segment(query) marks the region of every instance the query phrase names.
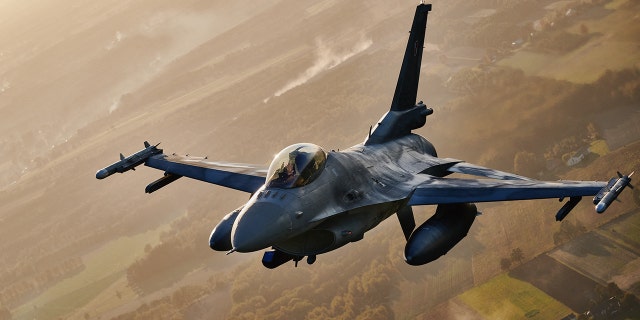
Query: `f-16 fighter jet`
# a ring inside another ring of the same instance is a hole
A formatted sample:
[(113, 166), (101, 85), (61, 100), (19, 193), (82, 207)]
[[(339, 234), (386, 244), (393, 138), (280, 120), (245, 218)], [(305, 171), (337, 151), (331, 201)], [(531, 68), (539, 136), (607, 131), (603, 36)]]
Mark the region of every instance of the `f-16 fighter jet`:
[[(212, 231), (208, 245), (214, 250), (247, 253), (266, 249), (262, 261), (265, 267), (274, 268), (293, 260), (296, 264), (306, 256), (308, 264), (314, 263), (317, 256), (362, 239), (364, 234), (392, 215), (396, 215), (407, 242), (404, 252), (406, 263), (413, 265), (423, 265), (445, 254), (466, 236), (478, 212), (474, 203), (549, 198), (569, 199), (555, 217), (560, 221), (573, 209), (583, 196), (594, 196), (597, 212), (602, 213), (630, 182), (630, 175), (612, 179), (608, 182), (567, 181), (545, 182), (464, 162), (460, 160), (438, 157), (435, 148), (427, 139), (411, 132), (422, 127), (433, 110), (421, 102), (416, 101), (427, 19), (431, 4), (419, 4), (416, 9), (397, 84), (390, 109), (369, 132), (362, 143), (341, 151), (327, 151), (314, 144), (301, 143), (288, 146), (277, 154), (268, 168), (262, 166), (216, 162), (201, 158), (165, 155), (162, 150), (146, 142), (144, 149), (97, 172), (96, 177), (102, 179), (116, 172), (123, 173), (141, 164), (164, 171), (164, 176), (148, 185), (145, 192), (151, 193), (184, 176), (249, 193), (250, 200), (224, 217)], [(437, 205), (436, 213), (416, 229), (412, 206)], [(446, 178), (453, 173), (467, 174), (481, 179)]]

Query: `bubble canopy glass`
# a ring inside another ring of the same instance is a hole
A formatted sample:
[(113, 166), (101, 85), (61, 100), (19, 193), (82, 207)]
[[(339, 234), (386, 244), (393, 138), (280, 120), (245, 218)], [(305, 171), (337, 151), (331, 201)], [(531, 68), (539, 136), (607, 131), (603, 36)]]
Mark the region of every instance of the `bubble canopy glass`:
[(324, 168), (326, 160), (326, 153), (317, 145), (305, 143), (290, 145), (276, 155), (268, 170), (266, 185), (268, 187), (287, 189), (301, 187), (308, 184), (317, 178)]

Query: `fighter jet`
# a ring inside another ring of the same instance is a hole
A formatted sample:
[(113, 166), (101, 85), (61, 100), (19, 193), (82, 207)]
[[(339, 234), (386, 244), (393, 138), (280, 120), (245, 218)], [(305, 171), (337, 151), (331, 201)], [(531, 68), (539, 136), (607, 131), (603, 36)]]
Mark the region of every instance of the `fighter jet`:
[[(438, 157), (434, 146), (423, 137), (411, 132), (425, 125), (427, 117), (434, 112), (423, 103), (416, 101), (427, 19), (431, 4), (419, 4), (416, 9), (397, 84), (390, 109), (369, 132), (363, 142), (343, 151), (328, 151), (311, 143), (300, 143), (286, 147), (276, 155), (269, 166), (216, 162), (203, 158), (164, 154), (162, 149), (145, 141), (145, 149), (129, 157), (121, 156), (121, 160), (97, 172), (95, 178), (102, 179), (116, 172), (123, 173), (141, 164), (164, 171), (164, 176), (148, 185), (145, 192), (151, 193), (182, 177), (186, 177), (250, 193), (250, 200), (224, 217), (211, 232), (209, 244), (213, 250), (246, 253), (267, 249), (262, 260), (264, 267), (274, 268), (293, 260), (296, 264), (306, 256), (309, 264), (316, 262), (316, 256), (363, 239), (364, 234), (392, 215), (396, 215), (407, 242), (404, 252), (405, 261), (411, 265), (423, 265), (445, 254), (466, 236), (478, 213), (474, 203), (549, 198), (569, 199), (556, 215), (556, 220), (562, 220), (584, 196), (593, 196), (599, 214), (605, 210), (631, 180), (629, 175), (606, 181), (569, 181), (545, 182), (452, 159)], [(437, 205), (436, 213), (416, 229), (412, 206)], [(471, 175), (477, 178), (446, 178), (453, 173)]]

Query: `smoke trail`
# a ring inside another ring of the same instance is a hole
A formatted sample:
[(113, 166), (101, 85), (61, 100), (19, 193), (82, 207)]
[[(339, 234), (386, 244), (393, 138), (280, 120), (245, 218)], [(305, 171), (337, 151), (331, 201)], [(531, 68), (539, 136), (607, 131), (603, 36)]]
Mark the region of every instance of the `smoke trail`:
[[(304, 84), (315, 76), (324, 71), (335, 67), (357, 54), (369, 48), (372, 44), (372, 40), (361, 38), (353, 47), (345, 52), (336, 52), (326, 43), (320, 39), (316, 39), (316, 59), (313, 65), (306, 70), (299, 76), (285, 85), (284, 87), (274, 93), (274, 96), (277, 97), (294, 88)], [(266, 98), (265, 102), (269, 100)]]

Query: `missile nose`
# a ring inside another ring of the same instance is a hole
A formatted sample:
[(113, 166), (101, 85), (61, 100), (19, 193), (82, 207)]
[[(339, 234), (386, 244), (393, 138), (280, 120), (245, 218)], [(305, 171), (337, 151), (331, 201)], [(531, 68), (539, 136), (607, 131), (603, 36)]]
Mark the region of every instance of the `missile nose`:
[(96, 178), (99, 179), (103, 179), (109, 176), (110, 174), (106, 169), (102, 169), (96, 172)]
[(232, 234), (232, 247), (238, 252), (251, 252), (263, 249), (272, 246), (277, 242), (286, 238), (291, 229), (291, 219), (289, 214), (280, 206), (272, 203), (264, 202), (257, 202), (243, 210), (237, 220), (233, 227)]
[(596, 205), (595, 209), (597, 213), (603, 213), (606, 209), (607, 208), (606, 204), (601, 201)]

